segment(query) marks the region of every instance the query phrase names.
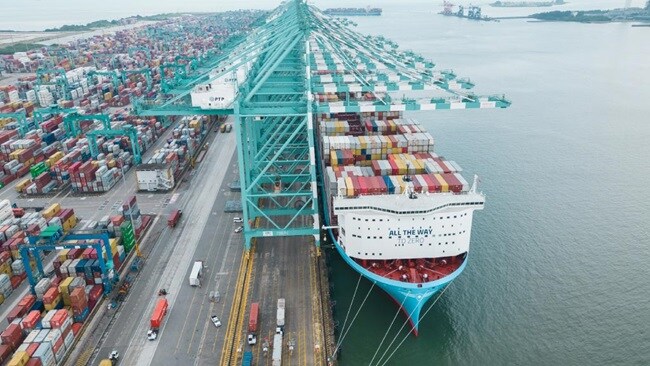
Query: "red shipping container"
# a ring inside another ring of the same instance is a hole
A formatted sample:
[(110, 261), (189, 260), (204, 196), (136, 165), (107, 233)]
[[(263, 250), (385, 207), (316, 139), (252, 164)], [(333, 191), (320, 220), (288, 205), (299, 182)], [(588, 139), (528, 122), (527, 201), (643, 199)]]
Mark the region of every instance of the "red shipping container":
[(120, 268), (121, 267), (121, 263), (119, 259), (119, 253), (115, 253), (113, 257), (114, 267), (116, 270)]
[(43, 366), (43, 365), (40, 358), (30, 358), (30, 360), (24, 365), (27, 366)]
[(32, 224), (27, 228), (26, 232), (33, 236), (35, 236), (39, 234), (40, 232), (40, 226), (39, 228), (38, 224)]
[(102, 285), (95, 285), (91, 290), (88, 295), (89, 299), (92, 300), (97, 300), (102, 296), (103, 290)]
[[(30, 343), (26, 351), (29, 356), (32, 357), (40, 345), (40, 343)], [(39, 361), (41, 360), (39, 359), (38, 359)], [(29, 365), (29, 364), (30, 363), (26, 364)]]
[(21, 323), (22, 328), (26, 330), (29, 329), (33, 329), (36, 325), (40, 319), (40, 312), (37, 310), (33, 310), (28, 313), (23, 319)]
[(73, 323), (72, 326), (72, 331), (75, 337), (79, 334), (79, 332), (83, 326), (83, 324), (81, 323)]
[(27, 294), (22, 298), (18, 304), (28, 309), (32, 307), (36, 301), (37, 300), (36, 296), (31, 294)]
[(19, 325), (15, 324), (10, 324), (0, 335), (0, 339), (2, 340), (2, 344), (9, 345), (14, 351), (24, 338), (22, 330)]
[(43, 300), (44, 304), (52, 304), (52, 302), (56, 299), (59, 294), (59, 290), (57, 286), (53, 286), (44, 293)]
[(79, 302), (87, 298), (83, 287), (77, 287), (72, 290), (70, 294), (70, 299), (71, 303)]
[(423, 175), (422, 176), (427, 184), (429, 193), (437, 192), (436, 191), (436, 187), (439, 186), (438, 182), (429, 175), (427, 174)]
[(441, 174), (441, 175), (445, 181), (446, 181), (449, 186), (449, 190), (458, 193), (462, 191), (462, 184), (456, 177), (453, 173), (443, 173), (445, 174)]
[(365, 177), (359, 177), (358, 179), (360, 194), (364, 195), (367, 194), (368, 194), (368, 188), (366, 182), (365, 183), (366, 179)]
[(353, 186), (354, 196), (359, 196), (360, 192), (359, 182), (358, 181), (358, 177), (353, 176), (351, 179)]
[(0, 252), (0, 264), (4, 264), (5, 262), (11, 258), (11, 254), (8, 252)]
[(95, 249), (91, 248), (87, 248), (85, 249), (84, 249), (81, 255), (82, 258), (87, 259), (91, 259), (92, 257), (91, 255), (93, 250)]
[(80, 256), (83, 251), (82, 249), (72, 249), (68, 251), (67, 256), (68, 259), (76, 259)]
[(13, 351), (9, 345), (3, 345), (0, 345), (0, 364), (1, 364), (5, 361), (9, 360), (13, 352)]
[(418, 193), (422, 193), (422, 186), (417, 179), (414, 178), (416, 177), (412, 177), (411, 180), (411, 182), (413, 186), (414, 191)]
[(15, 275), (16, 276), (11, 276), (10, 281), (13, 289), (16, 289), (21, 283), (23, 279), (21, 276)]
[(435, 178), (433, 174), (425, 174), (427, 175), (423, 175), (427, 181), (429, 188), (430, 192), (440, 192), (442, 188), (442, 187), (439, 181)]

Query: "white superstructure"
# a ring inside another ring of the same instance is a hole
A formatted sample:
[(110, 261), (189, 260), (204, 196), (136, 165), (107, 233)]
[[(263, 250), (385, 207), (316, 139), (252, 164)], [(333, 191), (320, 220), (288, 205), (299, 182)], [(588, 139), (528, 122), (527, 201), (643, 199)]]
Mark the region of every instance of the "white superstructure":
[(481, 193), (470, 192), (462, 194), (442, 193), (420, 193), (411, 198), (405, 194), (370, 195), (351, 198), (338, 196), (333, 199), (334, 214), (338, 217), (339, 231), (339, 242), (347, 255), (354, 258), (369, 260), (383, 260), (449, 257), (468, 252), (471, 234), (473, 211), (483, 209), (484, 197)]

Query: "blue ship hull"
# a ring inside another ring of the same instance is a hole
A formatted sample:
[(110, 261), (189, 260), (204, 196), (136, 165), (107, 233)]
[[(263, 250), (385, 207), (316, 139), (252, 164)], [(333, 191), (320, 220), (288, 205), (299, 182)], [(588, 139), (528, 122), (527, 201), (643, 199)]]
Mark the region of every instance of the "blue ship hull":
[(338, 252), (348, 265), (367, 279), (383, 289), (394, 300), (404, 313), (408, 319), (411, 325), (411, 330), (416, 336), (418, 335), (420, 318), (423, 307), (427, 304), (431, 297), (440, 291), (463, 272), (466, 266), (468, 258), (466, 258), (458, 269), (442, 279), (420, 284), (416, 284), (392, 280), (378, 275), (365, 269), (346, 254), (335, 237), (331, 229), (328, 229), (329, 235)]

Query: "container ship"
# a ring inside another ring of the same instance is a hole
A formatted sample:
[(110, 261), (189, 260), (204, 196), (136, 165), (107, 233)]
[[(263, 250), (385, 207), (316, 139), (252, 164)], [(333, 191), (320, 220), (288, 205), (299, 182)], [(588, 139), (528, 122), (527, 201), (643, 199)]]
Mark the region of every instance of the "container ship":
[(434, 152), (434, 139), (417, 120), (405, 118), (402, 112), (365, 112), (355, 113), (321, 114), (317, 116), (324, 199), (326, 203), (324, 215), (337, 251), (352, 268), (387, 292), (401, 308), (411, 323), (413, 332), (417, 335), (421, 311), (430, 298), (444, 288), (462, 272), (466, 266), (469, 249), (473, 212), (484, 208), (484, 196), (476, 191), (476, 177), (471, 186), (461, 174), (461, 169), (457, 163)]
[(558, 5), (563, 5), (567, 3), (562, 0), (554, 0), (556, 1), (526, 2), (522, 1), (522, 2), (498, 1), (489, 4), (490, 6), (495, 7), (548, 7)]
[(372, 8), (368, 7), (366, 8), (332, 8), (324, 10), (324, 14), (331, 16), (379, 16), (383, 13), (381, 8)]

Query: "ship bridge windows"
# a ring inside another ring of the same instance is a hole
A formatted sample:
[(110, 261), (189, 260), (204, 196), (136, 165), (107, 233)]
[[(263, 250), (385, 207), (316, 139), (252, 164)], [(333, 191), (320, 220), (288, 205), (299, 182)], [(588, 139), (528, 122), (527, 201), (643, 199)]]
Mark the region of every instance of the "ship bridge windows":
[[(482, 206), (484, 202), (464, 202), (462, 203), (451, 203), (432, 208), (427, 210), (413, 211), (400, 211), (370, 206), (345, 206), (335, 207), (335, 210), (339, 211), (348, 210), (373, 210), (382, 212), (386, 212), (394, 214), (402, 215), (407, 214), (424, 214), (433, 212), (442, 209), (446, 207), (457, 206)], [(440, 219), (444, 219), (441, 216)]]

